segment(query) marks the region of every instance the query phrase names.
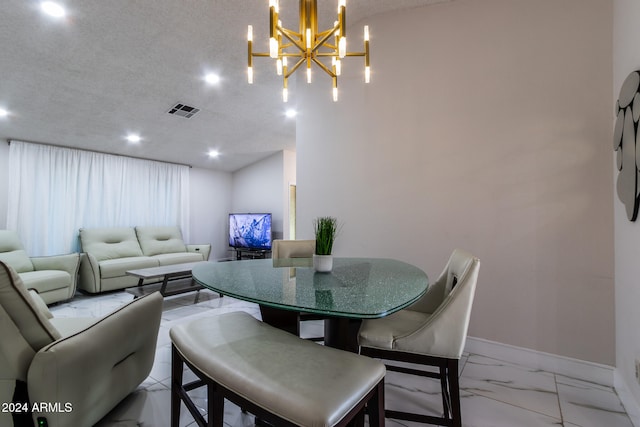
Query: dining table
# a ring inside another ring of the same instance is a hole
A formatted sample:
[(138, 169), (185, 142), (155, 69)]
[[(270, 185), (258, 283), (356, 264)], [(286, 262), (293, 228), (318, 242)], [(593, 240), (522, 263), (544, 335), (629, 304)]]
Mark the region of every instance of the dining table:
[(315, 272), (311, 258), (258, 259), (223, 262), (203, 262), (193, 266), (192, 277), (197, 283), (217, 293), (258, 304), (264, 322), (299, 335), (300, 331), (299, 313), (311, 313), (324, 318), (324, 344), (349, 351), (358, 352), (357, 336), (362, 320), (384, 317), (411, 305), (425, 293), (429, 284), (427, 274), (418, 267), (399, 260), (383, 258), (366, 258), (334, 257), (332, 271), (325, 273)]

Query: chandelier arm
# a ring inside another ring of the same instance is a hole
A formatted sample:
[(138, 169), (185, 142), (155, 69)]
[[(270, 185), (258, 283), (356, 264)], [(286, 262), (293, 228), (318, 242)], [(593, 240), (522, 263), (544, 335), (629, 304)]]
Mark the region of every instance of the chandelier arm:
[(288, 78), (304, 63), (306, 58), (302, 57), (289, 71), (285, 76), (287, 78)]
[(366, 56), (366, 52), (347, 52), (345, 56), (350, 56), (359, 57)]
[(324, 31), (320, 32), (319, 31), (316, 35), (319, 37), (323, 37), (328, 33), (333, 34), (337, 28), (337, 27), (332, 28), (334, 29), (328, 29)]
[(254, 57), (270, 57), (270, 53), (266, 52), (253, 52), (252, 55)]
[(334, 73), (321, 62), (316, 58), (315, 57), (311, 58), (314, 63), (315, 63), (322, 69), (330, 76), (333, 78), (337, 77)]
[(304, 51), (306, 50), (299, 41), (295, 40), (294, 37), (300, 37), (300, 35), (299, 34), (285, 28), (279, 27), (278, 28), (280, 31), (292, 44), (296, 46), (299, 50)]
[(313, 47), (312, 52), (317, 52), (317, 51), (320, 47), (324, 46), (325, 42), (333, 35), (336, 30), (334, 27), (334, 30), (330, 32), (329, 32)]

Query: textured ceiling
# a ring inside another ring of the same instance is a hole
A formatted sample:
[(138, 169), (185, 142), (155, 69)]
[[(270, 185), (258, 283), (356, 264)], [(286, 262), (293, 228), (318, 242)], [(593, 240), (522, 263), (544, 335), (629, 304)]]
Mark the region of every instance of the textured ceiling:
[[(285, 108), (296, 106), (294, 97), (287, 105), (281, 102), (281, 82), (266, 59), (256, 59), (256, 84), (246, 83), (246, 29), (248, 24), (254, 25), (255, 50), (266, 51), (268, 15), (266, 0), (60, 0), (69, 13), (62, 21), (41, 15), (37, 0), (3, 0), (0, 21), (0, 107), (10, 111), (10, 117), (0, 119), (0, 139), (13, 139), (67, 146), (186, 164), (205, 168), (233, 171), (283, 149), (295, 150), (295, 121), (284, 117)], [(437, 3), (443, 0), (347, 0), (347, 18), (349, 24), (383, 12)], [(294, 0), (280, 0), (284, 26), (295, 29), (298, 3)], [(166, 113), (177, 102), (200, 108), (200, 112), (189, 120)], [(334, 16), (338, 0), (319, 0), (319, 16)], [(202, 79), (205, 72), (217, 72), (222, 79), (218, 86), (207, 86)], [(128, 144), (123, 137), (130, 132), (139, 133), (143, 139), (139, 144)], [(218, 158), (210, 159), (206, 154), (212, 148), (222, 152)]]

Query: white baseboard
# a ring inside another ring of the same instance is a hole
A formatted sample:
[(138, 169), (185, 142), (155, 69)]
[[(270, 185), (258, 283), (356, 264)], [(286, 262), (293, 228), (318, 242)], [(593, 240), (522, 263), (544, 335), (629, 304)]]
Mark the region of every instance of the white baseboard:
[(468, 337), (466, 342), (465, 351), (471, 353), (501, 360), (529, 367), (607, 386), (614, 387), (614, 367), (591, 362), (510, 345), (473, 337)]
[(640, 406), (629, 389), (628, 385), (621, 376), (619, 370), (615, 368), (614, 373), (614, 387), (634, 427), (640, 427)]

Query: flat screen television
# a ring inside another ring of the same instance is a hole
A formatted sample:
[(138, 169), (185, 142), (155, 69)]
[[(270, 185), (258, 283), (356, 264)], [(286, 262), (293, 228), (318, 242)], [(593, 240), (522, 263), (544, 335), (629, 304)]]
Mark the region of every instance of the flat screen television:
[(229, 246), (237, 249), (260, 250), (271, 250), (272, 242), (272, 229), (271, 231), (272, 218), (270, 213), (231, 213), (229, 216)]

